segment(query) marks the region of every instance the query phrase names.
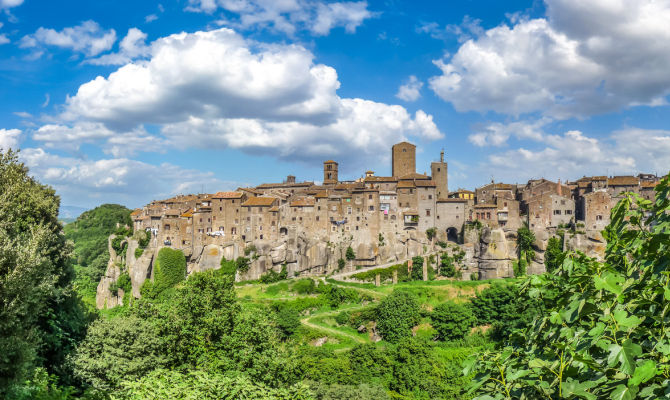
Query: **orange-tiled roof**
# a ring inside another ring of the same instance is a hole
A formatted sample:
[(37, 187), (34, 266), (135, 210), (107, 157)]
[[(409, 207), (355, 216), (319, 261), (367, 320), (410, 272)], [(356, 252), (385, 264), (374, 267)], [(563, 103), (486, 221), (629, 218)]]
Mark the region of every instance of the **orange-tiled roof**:
[(462, 189), (457, 190), (459, 191), (453, 192), (451, 193), (457, 193), (470, 194), (474, 194), (475, 192), (468, 190)]
[(257, 186), (255, 187), (259, 189), (280, 188), (301, 187), (309, 187), (313, 185), (313, 182), (302, 182), (298, 183), (265, 183)]
[(245, 207), (252, 206), (265, 206), (269, 207), (273, 205), (276, 201), (277, 200), (276, 198), (268, 197), (254, 197), (250, 198), (241, 205)]
[(299, 207), (310, 206), (314, 206), (314, 199), (310, 198), (302, 198), (292, 201), (290, 204), (291, 207)]
[(432, 180), (418, 180), (414, 182), (417, 187), (435, 187), (436, 185), (434, 181)]
[(588, 188), (590, 185), (590, 181), (578, 181), (578, 187), (581, 188)]
[(494, 204), (478, 204), (473, 207), (475, 208), (495, 208), (498, 206)]
[(372, 176), (370, 176), (365, 178), (365, 182), (396, 182), (397, 180), (396, 178), (392, 177)]
[(218, 192), (215, 194), (211, 196), (211, 198), (216, 199), (235, 199), (240, 198), (244, 195), (243, 194), (242, 192), (234, 191), (231, 191), (227, 192)]
[(336, 164), (338, 163), (333, 160), (326, 160), (328, 161), (324, 161), (324, 164), (334, 163)]
[(639, 178), (632, 176), (617, 176), (615, 177), (609, 178), (607, 181), (608, 187), (609, 185), (616, 186), (631, 186), (638, 185), (639, 183)]
[(136, 209), (132, 212), (131, 212), (130, 216), (133, 217), (141, 214), (142, 210), (140, 209)]
[(403, 180), (422, 179), (430, 179), (430, 177), (429, 176), (417, 173), (412, 173), (405, 175), (398, 178), (399, 180)]
[(397, 188), (412, 188), (416, 187), (414, 181), (402, 181), (398, 182)]
[(603, 181), (607, 180), (607, 177), (605, 176), (594, 176), (590, 178), (593, 181)]
[(261, 191), (257, 190), (253, 188), (238, 188), (237, 191), (243, 191), (248, 192), (254, 194), (261, 195), (264, 193)]
[(278, 206), (274, 206), (272, 207), (267, 211), (273, 212), (277, 212), (279, 211), (279, 207)]
[(364, 184), (356, 183), (342, 183), (335, 186), (336, 191), (337, 190), (350, 190), (364, 187)]
[(328, 194), (327, 191), (318, 191), (320, 192), (316, 193), (315, 198), (328, 198)]
[(193, 216), (193, 209), (191, 208), (185, 211), (185, 212), (181, 214), (181, 217), (190, 218)]
[(644, 188), (655, 188), (658, 184), (660, 182), (652, 182), (644, 181), (646, 182), (641, 182), (641, 186)]

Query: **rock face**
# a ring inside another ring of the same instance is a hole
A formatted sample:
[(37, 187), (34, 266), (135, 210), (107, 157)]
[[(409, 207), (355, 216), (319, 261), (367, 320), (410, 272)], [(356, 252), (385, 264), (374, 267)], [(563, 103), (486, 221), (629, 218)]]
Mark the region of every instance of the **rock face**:
[(607, 244), (600, 231), (594, 230), (588, 230), (584, 233), (579, 233), (573, 234), (566, 232), (565, 235), (565, 250), (577, 250), (586, 254), (587, 256), (596, 258), (602, 260), (604, 257), (606, 246)]
[(491, 229), (487, 227), (483, 227), (481, 231), (479, 247), (475, 255), (478, 261), (479, 279), (490, 279), (506, 277), (510, 277), (514, 275), (512, 265), (512, 260), (515, 259), (516, 238), (508, 237), (503, 229)]
[(96, 306), (98, 309), (115, 307), (118, 305), (123, 305), (123, 290), (113, 294), (109, 289), (111, 285), (117, 281), (121, 273), (119, 265), (120, 261), (120, 257), (116, 253), (112, 246), (112, 241), (115, 236), (111, 235), (108, 239), (108, 249), (110, 256), (106, 270), (97, 287), (96, 294)]

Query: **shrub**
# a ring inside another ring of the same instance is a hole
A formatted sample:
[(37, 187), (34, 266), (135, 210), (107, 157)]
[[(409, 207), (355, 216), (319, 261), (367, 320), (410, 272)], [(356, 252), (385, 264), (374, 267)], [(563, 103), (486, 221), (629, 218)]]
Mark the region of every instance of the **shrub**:
[(355, 259), (356, 257), (355, 253), (351, 246), (348, 246), (346, 250), (346, 259), (350, 261)]
[(137, 258), (141, 257), (144, 251), (144, 249), (140, 247), (138, 247), (137, 249), (136, 247), (134, 254), (135, 258)]
[(342, 270), (346, 265), (346, 261), (342, 258), (341, 258), (339, 259), (338, 260), (338, 270)]
[(288, 274), (285, 263), (279, 273), (278, 273), (271, 269), (261, 276), (260, 279), (261, 283), (266, 283), (264, 284), (272, 283), (287, 279)]
[[(535, 253), (533, 249), (533, 245), (536, 239), (534, 234), (528, 227), (524, 226), (517, 230), (517, 244), (519, 251), (519, 259), (524, 258), (526, 262), (525, 265), (528, 265), (535, 258)], [(523, 271), (525, 275), (525, 268)], [(521, 269), (521, 262), (520, 267)]]
[(410, 292), (396, 289), (388, 296), (381, 300), (377, 308), (377, 328), (384, 339), (390, 342), (397, 342), (400, 340), (411, 336), (411, 329), (419, 323), (420, 307), (415, 295)]
[(309, 278), (305, 278), (299, 280), (293, 284), (292, 289), (295, 293), (302, 294), (311, 294), (316, 292), (316, 286), (314, 280)]
[(440, 260), (440, 275), (448, 277), (454, 277), (456, 273), (455, 266), (454, 268), (453, 258), (446, 253), (442, 253)]
[(436, 236), (437, 231), (435, 227), (434, 227), (427, 229), (426, 232), (427, 239), (430, 241)]
[(350, 321), (351, 317), (351, 316), (350, 312), (346, 311), (341, 311), (343, 312), (338, 313), (335, 318), (336, 323), (341, 326), (348, 325)]
[(139, 237), (140, 237), (138, 241), (139, 247), (143, 248), (147, 247), (150, 241), (151, 237), (151, 232), (149, 231), (146, 231), (139, 233)]
[(244, 250), (245, 257), (251, 254), (252, 253), (256, 253), (257, 251), (257, 249), (255, 245), (251, 244), (247, 246), (246, 246)]
[(227, 260), (224, 258), (222, 258), (220, 263), (221, 267), (221, 271), (223, 274), (232, 275), (234, 276), (237, 270), (237, 265), (235, 261), (231, 261)]
[(439, 337), (443, 340), (456, 340), (463, 339), (470, 331), (476, 320), (470, 308), (464, 305), (458, 304), (452, 302), (448, 302), (442, 304), (435, 308), (430, 317), (432, 326), (437, 330)]
[(285, 307), (278, 311), (277, 316), (277, 325), (284, 336), (285, 337), (289, 337), (294, 334), (300, 325), (300, 318), (298, 310), (292, 307)]
[(122, 289), (126, 294), (130, 292), (132, 288), (131, 279), (128, 273), (124, 273), (119, 276), (116, 282), (110, 285), (109, 288), (110, 292), (116, 294), (118, 291), (118, 289)]
[(443, 241), (437, 241), (436, 244), (440, 247), (444, 249), (448, 248), (447, 247), (447, 243)]
[(551, 272), (557, 269), (563, 263), (565, 256), (563, 249), (563, 244), (561, 238), (553, 237), (548, 240), (547, 249), (545, 253), (545, 265), (547, 272)]
[(169, 248), (162, 248), (158, 253), (154, 268), (155, 268), (154, 277), (154, 285), (153, 290), (155, 295), (168, 288), (172, 287), (186, 278), (186, 262), (185, 257), (182, 251)]
[(411, 274), (411, 279), (419, 281), (423, 280), (423, 270), (424, 258), (420, 256), (417, 256), (412, 258), (412, 262), (413, 262)]
[(240, 273), (244, 273), (248, 271), (250, 267), (250, 261), (248, 258), (244, 257), (238, 257), (235, 261), (236, 270), (242, 272)]

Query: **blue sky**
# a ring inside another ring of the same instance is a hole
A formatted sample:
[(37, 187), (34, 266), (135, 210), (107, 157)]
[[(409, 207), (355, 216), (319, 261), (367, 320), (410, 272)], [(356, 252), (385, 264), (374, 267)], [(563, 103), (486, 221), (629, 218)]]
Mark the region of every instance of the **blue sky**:
[(667, 173), (670, 168), (670, 139), (668, 97), (670, 93), (670, 2), (666, 1), (425, 1), (225, 0), (134, 1), (112, 0), (52, 2), (29, 0), (0, 0), (0, 149), (21, 148), (20, 156), (38, 179), (55, 187), (66, 205), (88, 207), (113, 201), (133, 207), (178, 193), (211, 192), (284, 179), (289, 173), (301, 180), (320, 180), (323, 159), (338, 160), (342, 178), (354, 180), (370, 168), (380, 175), (390, 174), (390, 145), (407, 139), (418, 145), (417, 172), (429, 171), (429, 164), (444, 148), (449, 165), (450, 189), (473, 188), (492, 179), (521, 183), (531, 178), (572, 179), (591, 174)]

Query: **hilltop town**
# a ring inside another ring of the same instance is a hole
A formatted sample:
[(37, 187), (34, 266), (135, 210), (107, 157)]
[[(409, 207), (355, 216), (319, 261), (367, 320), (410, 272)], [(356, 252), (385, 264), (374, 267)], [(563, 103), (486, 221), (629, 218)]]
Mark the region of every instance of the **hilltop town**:
[(554, 182), (544, 179), (531, 180), (524, 184), (492, 182), (473, 191), (462, 189), (450, 191), (448, 184), (448, 165), (442, 152), (438, 161), (431, 162), (431, 175), (416, 173), (416, 146), (406, 141), (392, 146), (392, 176), (378, 176), (367, 170), (364, 177), (354, 181), (341, 181), (338, 175), (338, 162), (331, 160), (324, 161), (322, 183), (296, 181), (295, 175), (280, 183), (265, 183), (254, 187), (210, 194), (180, 195), (169, 199), (154, 201), (131, 213), (135, 231), (151, 231), (150, 249), (137, 258), (133, 254), (138, 243), (130, 239), (126, 260), (112, 260), (98, 288), (98, 305), (111, 304), (108, 288), (119, 275), (118, 262), (125, 263), (133, 282), (133, 294), (138, 298), (140, 285), (152, 275), (153, 256), (162, 246), (181, 250), (187, 258), (189, 272), (217, 268), (222, 258), (229, 260), (252, 253), (251, 267), (237, 279), (256, 279), (267, 271), (286, 268), (291, 276), (306, 274), (325, 274), (341, 270), (347, 248), (353, 249), (354, 257), (348, 257), (344, 269), (352, 269), (402, 261), (417, 255), (427, 255), (439, 245), (465, 254), (461, 266), (464, 279), (512, 276), (512, 264), (517, 257), (516, 231), (525, 224), (537, 237), (535, 260), (530, 264), (529, 273), (544, 272), (543, 255), (547, 240), (561, 230), (570, 231), (563, 247), (580, 250), (597, 257), (603, 253), (605, 244), (600, 232), (609, 222), (610, 210), (625, 192), (634, 192), (647, 199), (653, 198), (653, 190), (659, 179), (656, 175), (583, 177), (573, 182)]

